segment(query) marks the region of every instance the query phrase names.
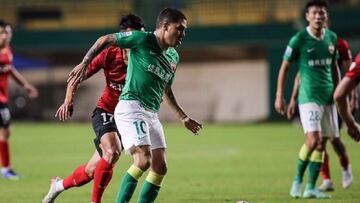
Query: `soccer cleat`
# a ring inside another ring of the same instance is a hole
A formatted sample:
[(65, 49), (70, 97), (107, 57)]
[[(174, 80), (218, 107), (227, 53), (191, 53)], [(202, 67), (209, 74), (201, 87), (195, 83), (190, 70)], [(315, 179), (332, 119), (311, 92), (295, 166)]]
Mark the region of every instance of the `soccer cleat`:
[(322, 184), (319, 186), (319, 190), (322, 191), (329, 191), (327, 192), (331, 191), (334, 191), (334, 189), (332, 181), (329, 179), (324, 179)]
[(353, 181), (353, 177), (352, 172), (351, 165), (349, 165), (347, 170), (343, 170), (342, 175), (343, 178), (342, 183), (343, 188), (347, 189), (348, 188), (350, 187)]
[(290, 196), (292, 196), (294, 198), (300, 198), (301, 194), (301, 183), (297, 181), (294, 181), (292, 184), (292, 186), (290, 192)]
[(57, 177), (53, 177), (51, 180), (50, 184), (50, 188), (46, 196), (43, 198), (42, 203), (53, 203), (56, 198), (63, 190), (58, 189), (56, 183), (62, 180), (61, 178)]
[(327, 199), (331, 198), (331, 196), (325, 193), (324, 193), (317, 189), (305, 189), (304, 193), (303, 194), (303, 198), (310, 198), (323, 199)]
[(15, 172), (11, 169), (7, 170), (3, 172), (2, 171), (2, 175), (4, 179), (13, 180), (18, 180), (20, 179), (20, 175)]

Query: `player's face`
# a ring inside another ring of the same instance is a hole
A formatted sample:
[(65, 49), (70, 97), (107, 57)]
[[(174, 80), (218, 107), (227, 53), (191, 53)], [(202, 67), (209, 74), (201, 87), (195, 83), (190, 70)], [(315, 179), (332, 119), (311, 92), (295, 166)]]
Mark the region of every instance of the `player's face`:
[(4, 27), (0, 27), (0, 48), (1, 48), (5, 47), (6, 43), (7, 35), (7, 33)]
[(175, 47), (181, 44), (182, 41), (185, 35), (185, 31), (187, 27), (187, 21), (184, 19), (179, 22), (173, 23), (169, 23), (165, 26), (165, 30), (164, 37), (166, 44), (171, 47)]
[(328, 19), (327, 11), (325, 7), (317, 6), (313, 6), (309, 7), (307, 12), (306, 13), (306, 18), (309, 23), (309, 26), (314, 29), (321, 29), (325, 27)]

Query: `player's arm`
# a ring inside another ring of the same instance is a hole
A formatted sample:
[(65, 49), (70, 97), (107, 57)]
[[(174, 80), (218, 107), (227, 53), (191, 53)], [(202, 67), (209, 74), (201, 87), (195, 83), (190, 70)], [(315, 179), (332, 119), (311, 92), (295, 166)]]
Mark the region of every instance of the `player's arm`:
[(72, 79), (71, 81), (67, 83), (66, 93), (64, 101), (60, 106), (55, 114), (55, 117), (57, 117), (62, 121), (68, 120), (71, 115), (72, 115), (73, 111), (73, 98), (74, 96), (76, 91), (80, 85), (80, 83), (73, 83)]
[[(359, 109), (358, 102), (358, 96), (359, 84), (358, 86), (352, 89), (351, 92), (350, 96), (350, 100), (349, 107), (350, 105), (350, 110), (353, 114), (355, 112)], [(348, 69), (349, 70), (352, 63), (352, 59), (350, 50), (348, 49), (349, 51), (347, 52), (349, 52), (347, 57), (343, 57), (343, 60), (341, 61), (341, 65), (347, 73)]]
[(16, 82), (18, 84), (23, 87), (26, 91), (30, 98), (36, 98), (38, 95), (38, 90), (25, 79), (16, 69), (17, 68), (11, 67), (9, 70), (9, 72), (11, 76)]
[(285, 60), (282, 61), (284, 62), (282, 62), (278, 76), (277, 88), (276, 95), (275, 104), (275, 108), (277, 112), (283, 115), (285, 115), (286, 111), (286, 103), (283, 95), (285, 83), (288, 77), (288, 73), (291, 65), (289, 61)]
[(74, 84), (78, 83), (85, 79), (86, 75), (86, 69), (93, 59), (104, 49), (108, 46), (113, 45), (115, 45), (117, 42), (116, 34), (114, 33), (115, 34), (111, 34), (103, 36), (99, 38), (98, 39), (88, 51), (84, 57), (81, 63), (74, 68), (70, 73), (67, 82), (71, 82), (70, 81)]
[(334, 94), (334, 99), (338, 108), (339, 113), (348, 127), (348, 131), (350, 136), (357, 141), (359, 141), (360, 139), (360, 129), (349, 109), (348, 107), (347, 96), (353, 88), (354, 89), (357, 85), (357, 81), (353, 80), (348, 77), (344, 77), (337, 87)]
[(168, 86), (165, 91), (164, 97), (163, 97), (165, 101), (176, 115), (183, 123), (187, 129), (188, 129), (195, 134), (197, 134), (202, 128), (202, 124), (191, 118), (187, 115), (178, 103), (172, 90), (171, 86)]
[[(67, 83), (66, 93), (64, 101), (60, 107), (58, 109), (55, 115), (55, 117), (57, 117), (62, 121), (68, 120), (72, 115), (73, 111), (73, 100), (74, 96), (80, 85), (82, 81), (79, 83), (73, 83), (74, 78), (71, 81)], [(86, 75), (84, 80), (85, 80), (91, 77), (101, 69), (104, 67), (105, 60), (108, 55), (106, 50), (100, 53), (91, 63), (87, 69)]]
[(287, 118), (290, 120), (293, 116), (295, 112), (297, 101), (298, 94), (299, 90), (300, 80), (300, 73), (298, 72), (295, 78), (294, 83), (293, 89), (291, 97), (287, 111)]

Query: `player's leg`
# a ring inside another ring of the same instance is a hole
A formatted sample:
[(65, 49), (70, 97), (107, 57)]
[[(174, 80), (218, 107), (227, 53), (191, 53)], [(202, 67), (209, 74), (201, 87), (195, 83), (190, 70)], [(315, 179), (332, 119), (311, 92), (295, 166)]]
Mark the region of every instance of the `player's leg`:
[(10, 148), (9, 144), (10, 132), (10, 125), (11, 117), (10, 112), (6, 104), (0, 104), (0, 150), (1, 166), (1, 170), (2, 176), (6, 179), (13, 180), (17, 180), (19, 179), (19, 175), (11, 169), (10, 160)]
[(342, 184), (343, 188), (347, 188), (351, 186), (353, 179), (353, 177), (350, 163), (346, 149), (345, 145), (340, 138), (341, 137), (336, 137), (332, 139), (331, 142), (335, 151), (339, 157), (339, 161), (341, 166), (342, 166), (342, 178), (343, 176)]
[(146, 170), (150, 167), (151, 159), (151, 152), (150, 147), (151, 143), (150, 139), (148, 118), (149, 118), (148, 112), (144, 109), (138, 101), (128, 101), (120, 100), (115, 110), (115, 119), (116, 125), (121, 136), (121, 140), (126, 154), (131, 154), (133, 158), (133, 164), (127, 171), (124, 175), (117, 194), (116, 203), (122, 203), (129, 202), (136, 188), (139, 179)]
[(326, 139), (325, 143), (324, 160), (321, 169), (320, 173), (322, 177), (323, 181), (321, 185), (319, 187), (320, 190), (325, 191), (333, 191), (334, 189), (333, 184), (331, 180), (330, 171), (330, 164), (329, 155), (327, 150), (326, 145), (328, 138), (324, 138), (322, 139)]
[[(317, 142), (317, 146), (311, 156), (309, 164), (309, 180), (303, 195), (306, 198), (331, 198), (331, 196), (321, 192), (317, 189), (315, 189), (316, 180), (317, 180), (322, 162), (324, 158), (324, 153), (326, 139), (319, 138)], [(320, 107), (321, 112), (322, 110), (322, 115), (320, 116), (321, 124), (321, 134), (318, 136), (325, 137), (339, 137), (339, 132), (337, 114), (335, 105), (325, 105)]]
[(321, 128), (320, 122), (314, 119), (314, 115), (318, 115), (318, 113), (313, 113), (316, 112), (316, 106), (312, 103), (305, 104), (299, 104), (299, 110), (301, 122), (304, 130), (305, 135), (306, 135), (304, 144), (301, 147), (298, 156), (296, 176), (295, 177), (289, 194), (293, 197), (298, 198), (301, 196), (301, 185), (303, 181), (303, 177), (309, 163), (310, 156), (316, 145), (316, 140), (311, 133), (318, 132)]
[(100, 108), (96, 108), (93, 112), (92, 119), (92, 125), (94, 130), (96, 134), (96, 139), (94, 140), (95, 146), (101, 158), (96, 166), (94, 174), (94, 182), (92, 196), (92, 202), (97, 203), (101, 202), (101, 198), (106, 188), (112, 177), (114, 165), (119, 158), (121, 151), (121, 144), (119, 136), (116, 127), (113, 113), (106, 112), (105, 110)]
[(156, 115), (154, 115), (150, 126), (150, 134), (152, 154), (151, 169), (144, 182), (139, 196), (138, 203), (150, 203), (154, 202), (159, 192), (163, 182), (165, 176), (167, 172), (166, 151), (166, 145), (165, 138), (162, 126)]
[(133, 163), (124, 175), (118, 191), (116, 199), (116, 203), (125, 203), (129, 202), (136, 188), (138, 181), (145, 171), (150, 167), (151, 157), (151, 151), (149, 145), (142, 145), (144, 146), (140, 146), (134, 147), (131, 151), (131, 152), (133, 159)]
[(305, 187), (305, 189), (303, 195), (304, 198), (330, 198), (330, 196), (326, 195), (327, 194), (321, 192), (317, 189), (316, 188), (316, 182), (319, 176), (321, 167), (322, 167), (323, 161), (324, 156), (325, 142), (321, 137), (320, 132), (314, 132), (308, 136), (312, 136), (312, 138), (313, 142), (314, 140), (315, 148), (311, 154), (309, 161), (308, 168), (308, 181)]
[(100, 203), (102, 195), (106, 188), (112, 177), (114, 164), (116, 163), (119, 158), (121, 151), (121, 145), (119, 137), (117, 132), (109, 132), (104, 134), (101, 138), (101, 142), (100, 146), (102, 151), (102, 157), (96, 166), (94, 176), (94, 183), (92, 195), (92, 203)]
[(86, 165), (84, 164), (79, 166), (67, 177), (63, 179), (62, 179), (58, 177), (54, 177), (51, 179), (50, 188), (46, 196), (43, 198), (42, 203), (50, 203), (54, 201), (60, 193), (64, 191), (73, 187), (79, 187), (89, 182), (93, 179), (95, 168), (97, 164), (100, 160), (101, 158), (98, 152), (96, 150), (93, 155)]

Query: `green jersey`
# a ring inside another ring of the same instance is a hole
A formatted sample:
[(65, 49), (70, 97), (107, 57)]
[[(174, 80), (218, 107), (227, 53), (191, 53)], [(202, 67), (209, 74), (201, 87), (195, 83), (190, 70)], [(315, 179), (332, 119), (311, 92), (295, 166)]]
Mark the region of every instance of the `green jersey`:
[(165, 88), (171, 85), (174, 79), (175, 73), (179, 60), (178, 54), (174, 48), (170, 48), (166, 51), (163, 51), (158, 44), (157, 39), (154, 33), (138, 31), (134, 31), (130, 32), (124, 32), (116, 33), (117, 43), (120, 48), (129, 48), (130, 52), (129, 56), (127, 74), (124, 88), (120, 97), (121, 100), (135, 100), (140, 101), (143, 106), (147, 109), (155, 112), (159, 112), (160, 105)]
[(328, 29), (323, 29), (323, 38), (319, 39), (312, 34), (309, 27), (299, 32), (291, 38), (284, 55), (283, 59), (290, 62), (297, 61), (300, 69), (300, 86), (298, 99), (300, 104), (312, 102), (322, 105), (333, 104), (333, 99), (334, 85), (332, 77), (332, 67), (333, 63), (336, 63), (337, 57), (337, 49), (336, 51), (337, 38), (336, 34)]

